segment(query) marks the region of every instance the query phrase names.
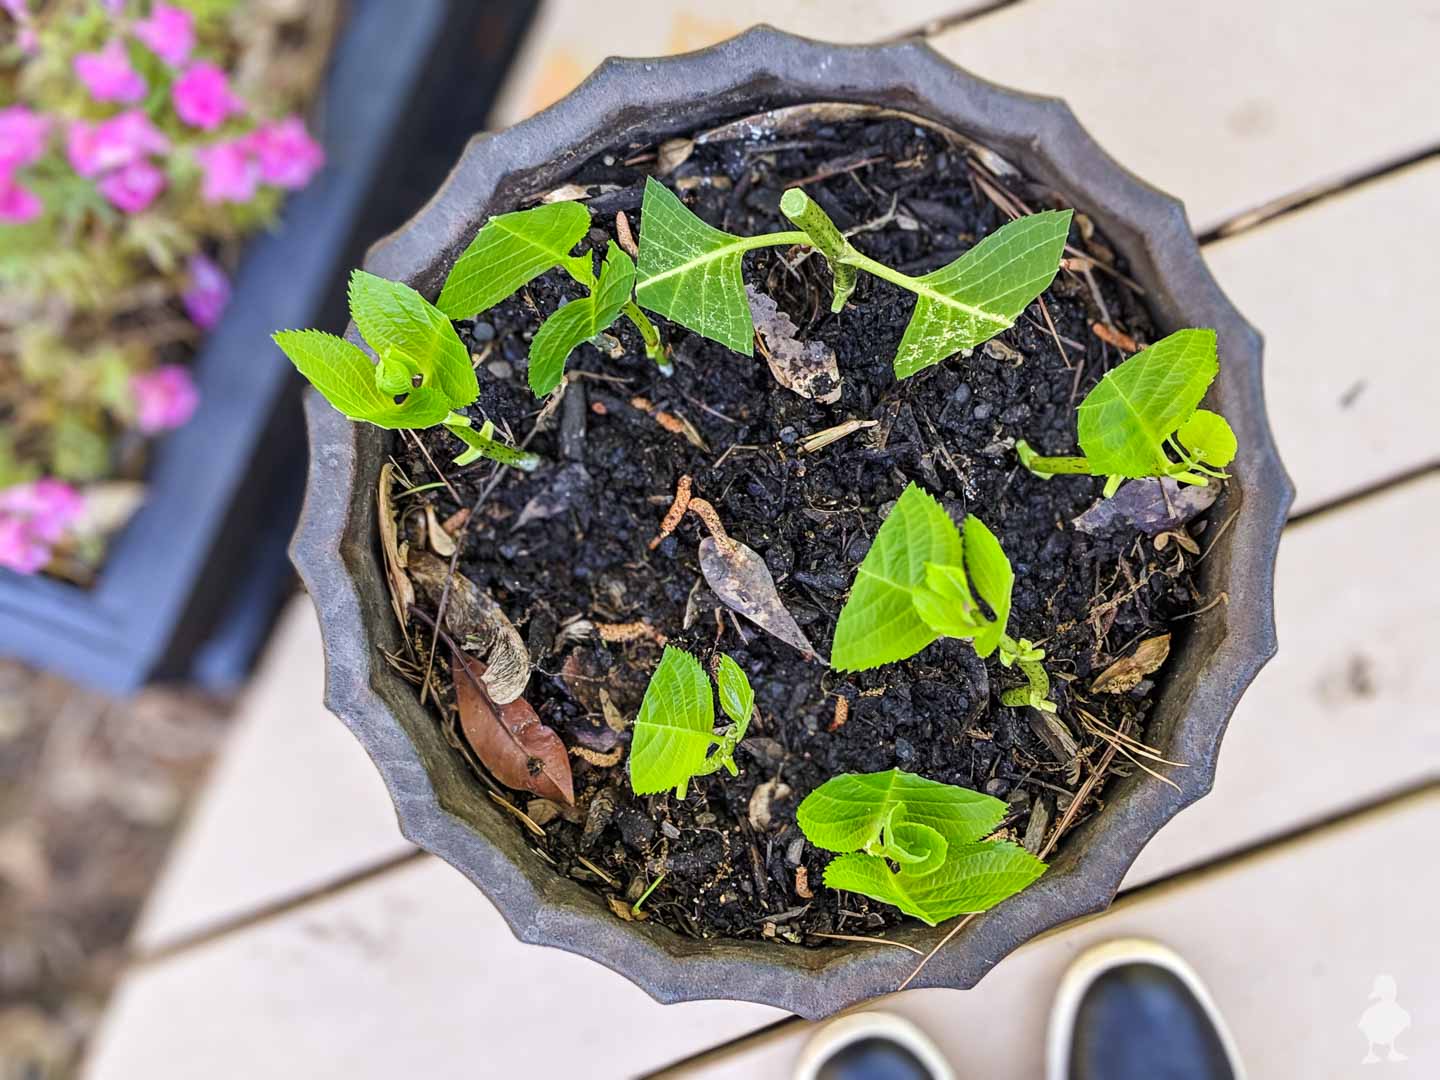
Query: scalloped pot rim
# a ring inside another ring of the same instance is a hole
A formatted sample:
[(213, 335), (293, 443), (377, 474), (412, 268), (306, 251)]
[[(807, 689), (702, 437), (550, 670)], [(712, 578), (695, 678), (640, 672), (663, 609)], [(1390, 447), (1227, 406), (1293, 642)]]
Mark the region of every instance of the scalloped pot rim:
[[(1212, 392), (1244, 447), (1224, 499), (1237, 514), (1202, 566), (1202, 587), (1230, 597), (1195, 620), (1156, 701), (1151, 732), (1165, 756), (1188, 762), (1176, 790), (1141, 773), (1113, 781), (1104, 809), (1068, 835), (1042, 880), (971, 922), (924, 967), (912, 985), (970, 988), (1011, 950), (1055, 925), (1105, 908), (1145, 843), (1173, 815), (1208, 791), (1223, 730), (1241, 693), (1275, 650), (1272, 583), (1275, 550), (1292, 492), (1271, 438), (1261, 390), (1261, 341), (1209, 276), (1181, 204), (1127, 173), (1095, 144), (1063, 103), (999, 88), (959, 69), (919, 42), (856, 47), (826, 45), (760, 27), (701, 52), (662, 60), (609, 60), (560, 103), (506, 131), (472, 140), (442, 189), (406, 226), (371, 249), (364, 267), (434, 295), (455, 257), (490, 214), (515, 207), (523, 196), (561, 183), (582, 161), (610, 146), (692, 132), (719, 120), (779, 106), (820, 101), (861, 102), (916, 113), (993, 149), (1087, 213), (1128, 260), (1162, 329), (1207, 325), (1216, 328), (1225, 365)], [(364, 745), (385, 779), (406, 837), (458, 868), (492, 900), (520, 939), (583, 954), (619, 972), (662, 1002), (727, 997), (765, 1003), (815, 1019), (897, 987), (916, 966), (906, 950), (849, 943), (817, 950), (758, 942), (688, 940), (652, 923), (619, 921), (595, 893), (555, 873), (531, 853), (513, 823), (484, 794), (407, 685), (384, 664), (381, 651), (399, 643), (374, 536), (375, 490), (388, 439), (378, 428), (346, 422), (312, 393), (307, 406), (313, 453), (306, 502), (291, 554), (317, 606), (327, 655), (327, 704)], [(891, 937), (927, 953), (950, 928), (900, 927)]]

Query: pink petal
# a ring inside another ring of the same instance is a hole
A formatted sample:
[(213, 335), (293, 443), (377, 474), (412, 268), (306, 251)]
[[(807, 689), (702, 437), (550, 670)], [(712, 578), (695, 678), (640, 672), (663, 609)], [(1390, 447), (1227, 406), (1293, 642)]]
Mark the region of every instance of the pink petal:
[(43, 202), (37, 195), (15, 182), (12, 176), (7, 173), (0, 172), (0, 224), (23, 224), (33, 220), (43, 212)]
[(189, 286), (182, 296), (182, 300), (192, 321), (203, 329), (211, 329), (218, 323), (230, 298), (230, 282), (223, 269), (203, 254), (192, 255), (188, 265)]
[(98, 189), (105, 198), (122, 211), (133, 214), (147, 209), (165, 188), (167, 180), (164, 172), (148, 161), (136, 160), (104, 176), (98, 183)]
[(190, 126), (209, 131), (220, 127), (230, 116), (244, 111), (245, 105), (230, 89), (225, 71), (208, 62), (199, 62), (192, 65), (172, 86), (172, 99), (177, 114), (181, 120)]
[(245, 143), (239, 139), (199, 148), (194, 152), (203, 172), (202, 197), (206, 203), (235, 202), (246, 202), (254, 197), (259, 181), (259, 165), (248, 152)]
[(172, 66), (178, 66), (184, 63), (193, 48), (195, 41), (193, 18), (190, 12), (165, 4), (155, 4), (149, 17), (134, 24), (133, 31), (136, 37), (158, 56)]
[(74, 71), (96, 101), (109, 102), (136, 103), (143, 99), (147, 90), (146, 81), (132, 68), (122, 40), (114, 38), (98, 52), (77, 54), (73, 62)]
[(24, 167), (36, 161), (44, 152), (51, 123), (50, 119), (22, 105), (16, 105), (0, 110), (0, 169), (16, 169)]
[(259, 163), (261, 177), (267, 183), (291, 189), (303, 188), (323, 165), (325, 158), (323, 149), (308, 133), (300, 117), (292, 116), (280, 121), (262, 125), (250, 135), (250, 146)]
[(172, 363), (132, 377), (131, 388), (136, 410), (137, 425), (144, 434), (155, 434), (181, 426), (192, 416), (199, 403), (199, 394), (187, 368)]

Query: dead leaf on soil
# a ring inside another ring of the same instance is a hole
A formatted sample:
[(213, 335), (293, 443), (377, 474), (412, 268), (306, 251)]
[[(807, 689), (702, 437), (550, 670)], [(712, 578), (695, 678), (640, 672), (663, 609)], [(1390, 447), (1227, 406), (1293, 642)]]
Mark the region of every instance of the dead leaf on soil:
[[(467, 577), (457, 572), (453, 577), (444, 615), (445, 630), (460, 644), (484, 659), (488, 667), (485, 683), (490, 697), (501, 706), (513, 701), (523, 693), (531, 672), (530, 655), (522, 637), (498, 604)], [(408, 554), (409, 579), (431, 610), (437, 610), (450, 572), (449, 564), (431, 553), (417, 550)]]
[(781, 600), (769, 570), (761, 556), (752, 549), (732, 539), (722, 543), (712, 536), (706, 536), (699, 544), (700, 566), (708, 586), (723, 603), (767, 632), (797, 649), (809, 659), (819, 658), (819, 655)]
[(1099, 534), (1118, 524), (1132, 525), (1149, 536), (1178, 528), (1211, 506), (1219, 495), (1219, 483), (1212, 483), (1205, 486), (1181, 485), (1168, 477), (1161, 479), (1150, 478), (1126, 481), (1110, 499), (1101, 499), (1071, 522), (1078, 530), (1091, 534)]
[(764, 782), (757, 786), (751, 796), (748, 806), (748, 817), (751, 827), (757, 832), (768, 832), (774, 820), (773, 803), (777, 800), (782, 800), (792, 794), (792, 789), (777, 777)]
[(1167, 660), (1172, 636), (1168, 633), (1140, 642), (1132, 654), (1113, 663), (1094, 679), (1090, 687), (1093, 692), (1118, 694), (1127, 692), (1132, 689), (1146, 676), (1156, 671)]
[(547, 488), (529, 500), (512, 526), (511, 531), (517, 531), (533, 521), (548, 519), (566, 511), (577, 499), (590, 491), (592, 484), (591, 476), (583, 464), (573, 462), (559, 470), (550, 481)]
[(450, 558), (454, 553), (456, 549), (455, 541), (442, 526), (438, 519), (433, 505), (427, 504), (425, 508), (426, 525), (428, 542), (431, 549), (435, 554), (443, 558)]
[(832, 404), (840, 399), (842, 390), (841, 379), (835, 352), (821, 341), (802, 342), (797, 338), (798, 328), (788, 314), (780, 310), (774, 300), (751, 285), (746, 285), (751, 313), (765, 358), (776, 381), (801, 396), (825, 404)]
[(463, 732), (481, 761), (498, 781), (515, 790), (527, 790), (544, 798), (570, 805), (574, 804), (573, 779), (566, 748), (556, 733), (541, 722), (533, 708), (522, 698), (497, 706), (485, 689), (486, 664), (452, 648), (451, 657), (457, 703)]
[(398, 527), (391, 494), (396, 470), (389, 461), (381, 466), (377, 494), (377, 518), (392, 605), (402, 629), (407, 626), (408, 611), (415, 601), (414, 587), (405, 572), (406, 561), (400, 550)]
[(662, 177), (668, 175), (689, 159), (694, 149), (694, 141), (687, 138), (671, 138), (661, 143), (658, 149), (657, 160), (657, 174)]

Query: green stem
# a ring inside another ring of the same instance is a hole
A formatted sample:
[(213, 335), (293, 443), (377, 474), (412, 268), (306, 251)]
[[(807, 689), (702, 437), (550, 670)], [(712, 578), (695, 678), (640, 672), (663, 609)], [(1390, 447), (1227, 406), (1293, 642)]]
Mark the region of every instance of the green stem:
[(626, 302), (621, 311), (626, 316), (640, 334), (643, 339), (647, 356), (662, 368), (668, 371), (670, 367), (659, 337), (658, 330), (636, 303), (632, 300)]
[(1097, 475), (1086, 457), (1082, 456), (1047, 456), (1037, 455), (1024, 439), (1016, 442), (1015, 449), (1022, 465), (1038, 476), (1045, 477), (1062, 474), (1073, 475)]
[(641, 907), (666, 877), (668, 873), (661, 873), (645, 890), (632, 906), (631, 911), (632, 915), (639, 915)]
[(791, 188), (782, 195), (780, 208), (787, 218), (802, 229), (809, 242), (824, 256), (831, 268), (834, 282), (831, 312), (839, 312), (856, 287), (859, 272), (853, 258), (861, 257), (821, 207), (800, 188)]

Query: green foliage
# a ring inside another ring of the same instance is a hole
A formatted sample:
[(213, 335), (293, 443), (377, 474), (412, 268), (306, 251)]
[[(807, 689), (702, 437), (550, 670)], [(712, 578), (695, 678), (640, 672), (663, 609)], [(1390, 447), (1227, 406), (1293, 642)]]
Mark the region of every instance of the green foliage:
[(1084, 457), (1042, 457), (1021, 441), (1016, 448), (1022, 464), (1040, 476), (1081, 473), (1108, 476), (1106, 495), (1112, 494), (1124, 478), (1167, 476), (1184, 483), (1203, 484), (1234, 459), (1238, 443), (1227, 421), (1217, 413), (1196, 408), (1219, 371), (1215, 331), (1185, 328), (1137, 353), (1107, 373), (1078, 406), (1078, 437)]
[(451, 412), (472, 403), (478, 395), (478, 385), (467, 351), (447, 318), (410, 287), (357, 270), (351, 277), (350, 312), (365, 339), (381, 358), (374, 364), (360, 348), (338, 336), (315, 330), (283, 331), (272, 336), (293, 363), (336, 409), (350, 418), (386, 428), (423, 428), (442, 423)]
[(538, 456), (513, 447), (494, 438), (494, 424), (487, 420), (478, 431), (471, 427), (465, 418), (452, 416), (445, 421), (446, 428), (466, 445), (466, 449), (454, 459), (454, 465), (465, 466), (483, 458), (527, 472), (533, 471), (542, 461)]
[(839, 617), (832, 647), (832, 665), (840, 671), (863, 670), (912, 656), (944, 633), (927, 622), (913, 601), (916, 592), (926, 586), (927, 564), (942, 566), (961, 564), (964, 551), (960, 534), (937, 501), (913, 483), (906, 488), (881, 526), (857, 572), (850, 596)]
[(572, 249), (585, 236), (590, 224), (590, 212), (578, 202), (563, 201), (492, 217), (481, 229), (457, 261), (446, 280), (437, 303), (438, 309), (453, 319), (470, 318), (496, 305), (541, 274), (573, 259)]
[(732, 723), (725, 731), (715, 731), (714, 696), (710, 680), (697, 659), (683, 650), (667, 646), (646, 690), (635, 724), (629, 759), (630, 783), (635, 794), (653, 794), (674, 787), (678, 797), (684, 799), (689, 780), (724, 768), (733, 776), (738, 772), (733, 755), (748, 728), (755, 698), (745, 673), (731, 657), (722, 654), (716, 667), (721, 709)]
[(635, 277), (635, 267), (632, 259), (611, 241), (597, 283), (588, 295), (562, 305), (537, 331), (530, 346), (529, 383), (537, 397), (544, 396), (556, 388), (562, 380), (567, 357), (574, 348), (597, 335), (612, 324), (630, 299)]
[(637, 299), (641, 305), (745, 355), (752, 354), (754, 329), (741, 273), (743, 253), (764, 246), (810, 244), (827, 260), (834, 278), (832, 310), (839, 312), (854, 289), (859, 269), (916, 294), (916, 305), (894, 360), (897, 377), (908, 377), (959, 352), (970, 350), (1013, 325), (1015, 318), (1048, 287), (1058, 269), (1073, 212), (1048, 210), (1007, 224), (948, 265), (916, 279), (860, 253), (801, 188), (788, 189), (781, 198), (781, 210), (801, 230), (739, 238), (702, 222), (665, 185), (648, 179), (642, 209)]
[[(778, 242), (774, 236), (741, 238), (716, 229), (700, 220), (669, 189), (652, 177), (647, 179), (642, 206), (636, 300), (642, 306), (746, 356), (753, 355), (754, 326), (740, 269), (744, 251)], [(804, 239), (802, 234), (787, 234), (793, 239)]]
[(1030, 884), (1044, 872), (1046, 864), (1009, 842), (980, 843), (1003, 819), (1007, 804), (992, 797), (894, 769), (870, 774), (845, 774), (829, 779), (801, 802), (796, 815), (802, 832), (817, 848), (842, 853), (825, 868), (825, 886), (861, 893), (934, 925), (958, 914), (983, 911)]
[(1073, 211), (1046, 211), (1018, 219), (998, 229), (948, 265), (903, 285), (918, 295), (916, 306), (894, 360), (897, 377), (906, 378), (959, 352), (971, 350), (1013, 325), (1016, 317), (1049, 286), (1058, 271)]
[(543, 273), (559, 267), (588, 291), (586, 296), (562, 305), (537, 331), (530, 348), (529, 384), (537, 397), (547, 395), (561, 383), (567, 357), (580, 344), (595, 337), (624, 313), (642, 334), (649, 357), (663, 364), (664, 354), (653, 326), (631, 300), (636, 272), (632, 259), (611, 242), (597, 279), (591, 256), (572, 254), (572, 250), (587, 233), (590, 223), (589, 210), (579, 202), (563, 201), (492, 217), (481, 229), (457, 261), (442, 288), (436, 307), (452, 319), (468, 318), (494, 306)]

